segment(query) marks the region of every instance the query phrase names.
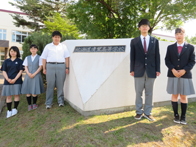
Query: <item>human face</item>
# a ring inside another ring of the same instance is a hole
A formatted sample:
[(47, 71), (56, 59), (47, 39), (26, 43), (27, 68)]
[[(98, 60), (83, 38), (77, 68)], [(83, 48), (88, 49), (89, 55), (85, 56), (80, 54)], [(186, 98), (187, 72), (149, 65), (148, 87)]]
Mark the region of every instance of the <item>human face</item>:
[(53, 42), (56, 46), (57, 45), (60, 43), (61, 39), (61, 37), (57, 35), (56, 34), (53, 38), (52, 36)]
[(11, 58), (13, 58), (17, 57), (17, 52), (12, 49), (10, 51)]
[(175, 37), (178, 43), (180, 43), (180, 44), (184, 42), (185, 34), (185, 33), (180, 32), (182, 33), (177, 33), (176, 32)]
[(33, 47), (29, 49), (31, 50), (30, 51), (32, 55), (36, 55), (36, 54), (38, 50), (39, 49)]
[(148, 33), (148, 32), (150, 29), (151, 28), (147, 25), (141, 25), (139, 28), (139, 30), (141, 31), (141, 35), (142, 34)]

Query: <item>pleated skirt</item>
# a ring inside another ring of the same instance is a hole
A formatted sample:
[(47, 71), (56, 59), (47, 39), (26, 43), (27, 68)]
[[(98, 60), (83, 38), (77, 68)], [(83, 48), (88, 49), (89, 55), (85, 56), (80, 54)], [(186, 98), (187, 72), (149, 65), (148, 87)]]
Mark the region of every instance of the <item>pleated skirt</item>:
[(195, 92), (193, 84), (192, 79), (184, 78), (169, 77), (168, 79), (167, 86), (167, 91), (170, 95), (171, 94), (177, 95), (175, 94), (188, 95), (195, 94)]
[(40, 73), (38, 73), (35, 77), (31, 79), (26, 73), (25, 77), (24, 82), (23, 81), (21, 92), (23, 94), (33, 94), (35, 95), (40, 94), (45, 92), (42, 78)]
[(21, 90), (22, 84), (14, 84), (12, 85), (3, 85), (2, 94), (0, 95), (4, 96), (19, 95), (21, 94)]

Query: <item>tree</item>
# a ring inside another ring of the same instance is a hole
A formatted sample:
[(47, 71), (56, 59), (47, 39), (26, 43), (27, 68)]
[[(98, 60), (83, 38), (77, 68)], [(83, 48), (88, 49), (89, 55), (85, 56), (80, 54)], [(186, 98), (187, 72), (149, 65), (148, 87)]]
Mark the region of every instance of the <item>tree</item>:
[(25, 17), (18, 14), (11, 15), (15, 21), (14, 23), (17, 27), (24, 26), (22, 27), (27, 27), (34, 30), (39, 30), (44, 27), (44, 21), (45, 21), (49, 20), (46, 18), (51, 17), (57, 12), (61, 15), (64, 16), (66, 11), (65, 12), (66, 4), (67, 0), (14, 0), (17, 2), (13, 3), (11, 2), (9, 3), (13, 6), (15, 6), (18, 8), (23, 12), (27, 14), (27, 18), (30, 20), (25, 19)]
[(196, 45), (196, 36), (188, 38), (190, 37), (187, 37), (189, 36), (185, 37), (185, 40), (189, 43), (195, 45)]
[(149, 19), (151, 26), (149, 33), (151, 34), (153, 30), (157, 29), (158, 23), (162, 22), (161, 28), (165, 28), (171, 30), (182, 25), (186, 21), (192, 18), (196, 18), (196, 0), (79, 0), (77, 1), (72, 1), (68, 6), (67, 13), (68, 17), (74, 21), (78, 28), (82, 33), (85, 33), (92, 38), (123, 38), (134, 37), (140, 34), (139, 33), (137, 25), (139, 21), (143, 18)]
[(70, 36), (73, 36), (75, 38), (79, 38), (79, 33), (77, 32), (79, 32), (77, 28), (73, 23), (71, 26), (71, 22), (65, 17), (64, 18), (62, 17), (61, 16), (59, 13), (55, 13), (54, 16), (50, 17), (46, 17), (49, 19), (46, 21), (44, 21), (44, 23), (46, 27), (45, 29), (42, 29), (46, 32), (52, 33), (53, 32), (56, 30), (61, 32), (62, 34), (66, 34)]

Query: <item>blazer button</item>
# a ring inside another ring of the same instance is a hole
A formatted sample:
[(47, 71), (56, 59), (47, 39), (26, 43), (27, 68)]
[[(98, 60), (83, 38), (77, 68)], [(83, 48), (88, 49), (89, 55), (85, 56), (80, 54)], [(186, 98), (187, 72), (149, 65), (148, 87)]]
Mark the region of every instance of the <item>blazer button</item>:
[(176, 66), (179, 67), (179, 66), (180, 65)]
[(146, 63), (145, 65), (147, 65)]
[(180, 59), (177, 60), (180, 61)]
[(147, 57), (144, 58), (147, 59)]

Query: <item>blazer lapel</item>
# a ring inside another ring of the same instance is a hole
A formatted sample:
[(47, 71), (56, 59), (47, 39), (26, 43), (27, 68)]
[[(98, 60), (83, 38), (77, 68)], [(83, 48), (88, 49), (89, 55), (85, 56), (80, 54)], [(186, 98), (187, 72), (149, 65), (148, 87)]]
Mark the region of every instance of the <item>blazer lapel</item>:
[(173, 50), (175, 55), (178, 57), (179, 56), (178, 52), (177, 41), (174, 45), (174, 50)]
[(140, 37), (137, 38), (137, 43), (139, 47), (139, 48), (141, 51), (141, 52), (145, 54), (144, 50)]
[(187, 43), (185, 42), (181, 52), (180, 55), (181, 56), (187, 49)]

